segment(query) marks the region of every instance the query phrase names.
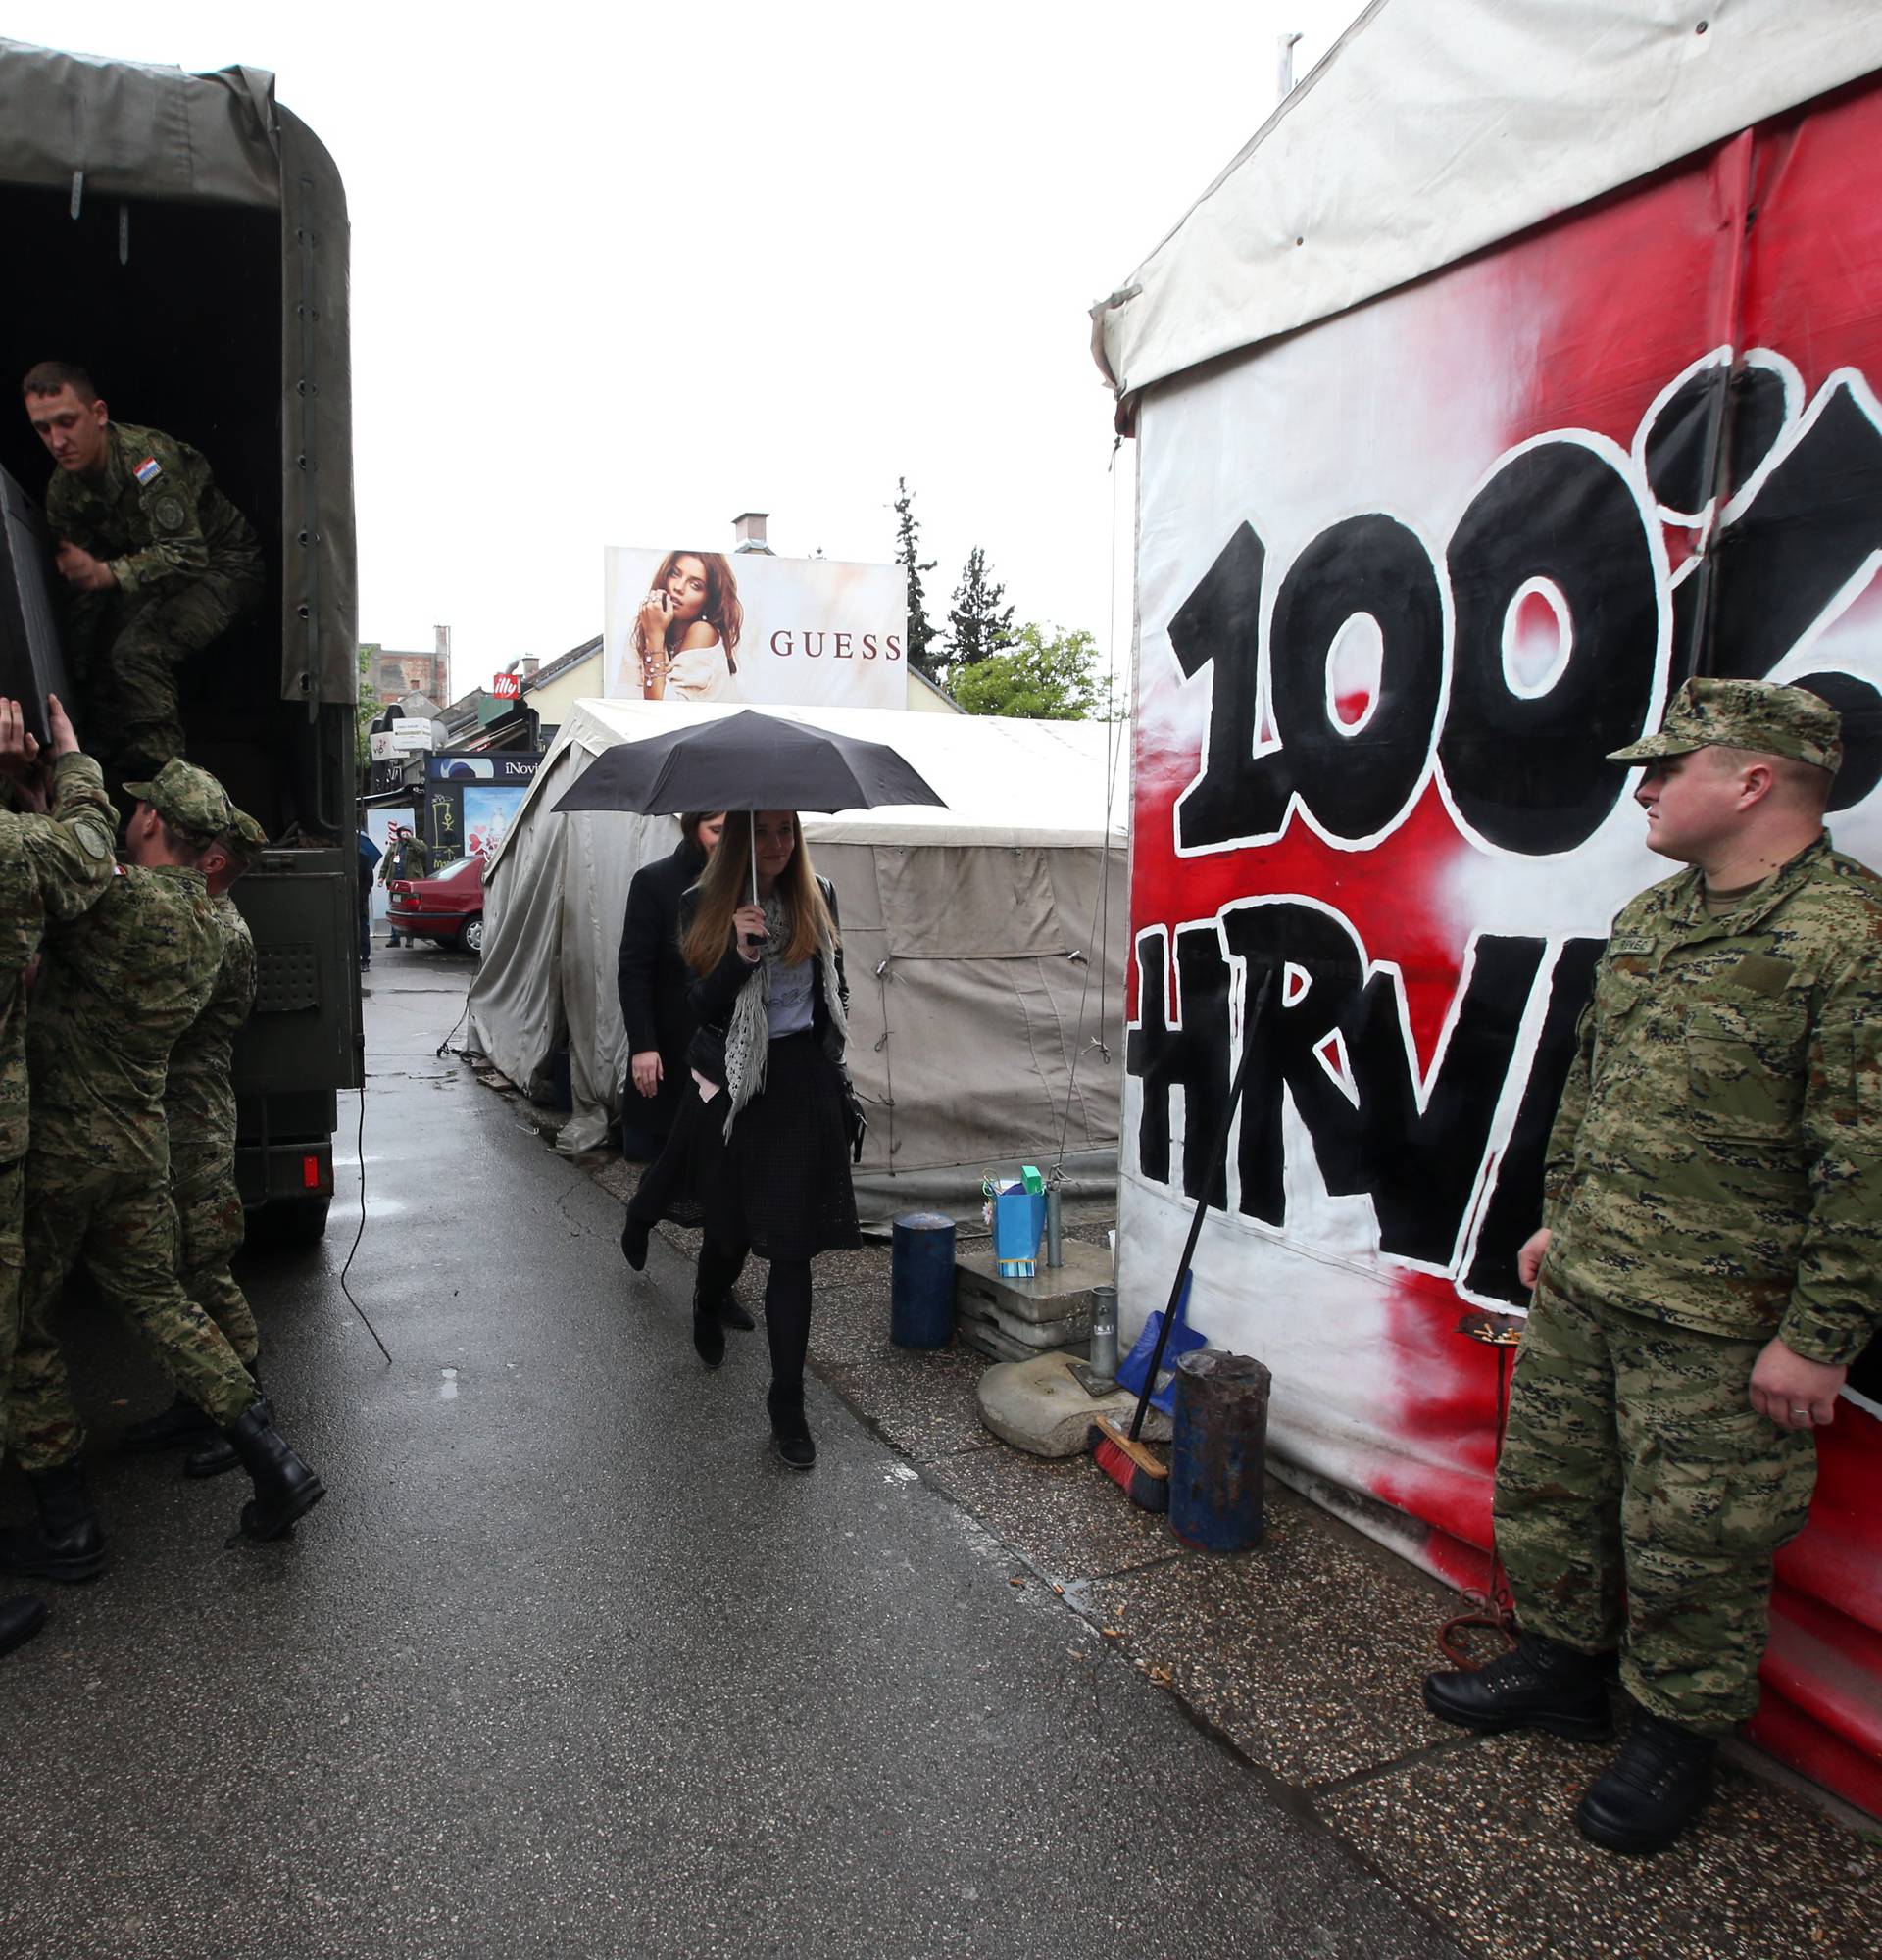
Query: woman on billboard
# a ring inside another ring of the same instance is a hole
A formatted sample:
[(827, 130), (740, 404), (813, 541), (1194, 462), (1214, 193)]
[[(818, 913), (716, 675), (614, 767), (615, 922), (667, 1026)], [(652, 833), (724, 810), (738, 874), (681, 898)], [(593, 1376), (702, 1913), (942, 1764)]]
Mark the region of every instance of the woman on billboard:
[(736, 682), (735, 649), (743, 626), (743, 612), (729, 561), (721, 554), (674, 551), (665, 557), (636, 617), (633, 641), (644, 700), (742, 701)]

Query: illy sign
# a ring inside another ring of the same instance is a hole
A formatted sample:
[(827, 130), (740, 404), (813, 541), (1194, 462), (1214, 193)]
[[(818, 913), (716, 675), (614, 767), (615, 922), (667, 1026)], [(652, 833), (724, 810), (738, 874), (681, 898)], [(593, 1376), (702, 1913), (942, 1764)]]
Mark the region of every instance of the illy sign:
[(500, 673), (494, 677), (491, 692), (496, 699), (516, 699), (520, 697), (521, 683), (520, 675), (513, 673)]

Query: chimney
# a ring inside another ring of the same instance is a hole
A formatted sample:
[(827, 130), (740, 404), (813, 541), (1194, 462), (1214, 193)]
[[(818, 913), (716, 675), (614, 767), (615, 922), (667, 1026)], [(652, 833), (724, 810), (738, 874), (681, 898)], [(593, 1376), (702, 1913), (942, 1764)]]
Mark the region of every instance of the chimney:
[(734, 554), (754, 554), (774, 555), (767, 540), (767, 527), (768, 513), (747, 512), (736, 516), (733, 520), (735, 539)]
[(539, 657), (529, 656), (522, 656), (514, 664), (514, 669), (524, 683), (533, 679), (539, 670), (541, 662)]
[(434, 660), (436, 670), (436, 696), (441, 701), (448, 702), (453, 698), (450, 685), (451, 628), (447, 623), (434, 626)]

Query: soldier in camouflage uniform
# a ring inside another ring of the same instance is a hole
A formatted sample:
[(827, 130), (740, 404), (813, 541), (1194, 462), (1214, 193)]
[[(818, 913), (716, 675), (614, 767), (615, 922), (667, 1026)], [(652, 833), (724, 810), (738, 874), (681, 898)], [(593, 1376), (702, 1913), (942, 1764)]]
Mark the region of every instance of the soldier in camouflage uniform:
[(1700, 678), (1684, 684), (1658, 734), (1612, 757), (1649, 765), (1636, 796), (1648, 811), (1650, 847), (1690, 866), (1628, 904), (1613, 921), (1548, 1152), (1543, 1227), (1522, 1250), (1522, 1277), (1536, 1288), (1520, 1349), (1495, 1495), (1497, 1539), (1522, 1625), (1518, 1649), (1477, 1672), (1431, 1676), (1424, 1698), (1441, 1718), (1484, 1731), (1531, 1725), (1581, 1740), (1610, 1732), (1604, 1673), (1614, 1652), (1635, 1718), (1620, 1756), (1581, 1798), (1577, 1826), (1610, 1849), (1653, 1852), (1671, 1842), (1707, 1798), (1715, 1740), (1756, 1711), (1773, 1553), (1805, 1527), (1816, 1472), (1812, 1430), (1831, 1423), (1846, 1371), (1876, 1328), (1882, 1226), (1882, 879), (1832, 849), (1821, 821), (1841, 753), (1839, 716), (1814, 694), (1765, 683)]
[[(113, 878), (116, 817), (106, 798), (97, 762), (78, 754), (71, 726), (56, 698), (49, 703), (51, 810), (44, 814), (44, 770), (16, 702), (0, 699), (0, 773), (16, 786), (26, 812), (0, 808), (0, 1384), (9, 1379), (19, 1323), (25, 1257), (24, 1207), (28, 1123), (25, 975), (36, 956), (47, 918), (74, 918), (98, 901)], [(0, 1598), (0, 1654), (25, 1642), (44, 1621), (44, 1607), (35, 1597)], [(0, 1418), (0, 1451), (6, 1439)]]
[(77, 700), (78, 730), (114, 785), (128, 775), (152, 775), (184, 750), (175, 668), (218, 639), (264, 595), (265, 579), (257, 537), (242, 514), (218, 490), (205, 458), (190, 446), (154, 429), (113, 421), (83, 368), (49, 361), (30, 369), (23, 384), (25, 407), (57, 465), (47, 495), (48, 523), (59, 543), (57, 566), (74, 596), (64, 638)]
[(213, 777), (177, 760), (147, 784), (126, 828), (126, 858), (102, 899), (77, 921), (49, 928), (28, 1031), (33, 1125), (26, 1179), (26, 1275), (9, 1404), (9, 1445), (32, 1484), (39, 1522), (0, 1535), (0, 1568), (75, 1582), (101, 1571), (105, 1550), (76, 1460), (83, 1437), (49, 1320), (66, 1279), (82, 1260), (104, 1298), (146, 1334), (175, 1385), (223, 1428), (256, 1484), (241, 1524), (252, 1537), (276, 1537), (324, 1494), (319, 1479), (276, 1434), (252, 1378), (223, 1334), (179, 1286), (163, 1097), (171, 1049), (210, 1000), (223, 956), (199, 861), (229, 827), (229, 802)]
[[(229, 1266), (244, 1238), (244, 1211), (234, 1175), (237, 1112), (232, 1081), (233, 1043), (253, 1006), (257, 984), (256, 953), (249, 927), (227, 893), (269, 840), (256, 820), (231, 806), (228, 828), (201, 861), (221, 948), (221, 962), (210, 1000), (170, 1053), (164, 1099), (172, 1189), (178, 1228), (178, 1279), (188, 1297), (213, 1319), (259, 1387), (259, 1336), (252, 1310)], [(180, 1393), (171, 1408), (126, 1430), (123, 1446), (133, 1452), (189, 1446), (184, 1471), (191, 1477), (218, 1476), (237, 1465), (235, 1450), (197, 1405)], [(155, 792), (151, 785), (130, 784), (127, 792), (147, 802)]]

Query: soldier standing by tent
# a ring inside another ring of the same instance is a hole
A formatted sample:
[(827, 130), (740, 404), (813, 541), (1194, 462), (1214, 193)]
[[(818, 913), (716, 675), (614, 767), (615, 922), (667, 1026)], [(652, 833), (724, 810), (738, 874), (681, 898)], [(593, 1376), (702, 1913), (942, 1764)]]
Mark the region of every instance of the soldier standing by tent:
[(319, 1478), (276, 1433), (252, 1378), (223, 1333), (176, 1283), (176, 1219), (170, 1195), (163, 1097), (171, 1048), (208, 1002), (223, 957), (198, 862), (229, 826), (229, 803), (214, 777), (175, 760), (152, 782), (126, 786), (139, 801), (126, 827), (126, 863), (84, 916), (49, 930), (28, 1030), (33, 1127), (26, 1172), (26, 1273), (8, 1409), (9, 1443), (31, 1486), (38, 1522), (0, 1533), (0, 1569), (75, 1582), (97, 1575), (106, 1556), (78, 1459), (83, 1438), (63, 1359), (50, 1332), (50, 1314), (72, 1270), (84, 1262), (104, 1298), (147, 1336), (173, 1381), (224, 1430), (256, 1485), (240, 1522), (252, 1538), (275, 1538), (325, 1494)]
[(192, 447), (154, 429), (113, 421), (84, 368), (48, 360), (31, 368), (22, 382), (25, 409), (56, 466), (46, 502), (49, 525), (59, 541), (57, 568), (74, 596), (65, 643), (79, 692), (79, 727), (113, 786), (128, 775), (152, 775), (184, 751), (175, 667), (213, 643), (260, 601), (265, 583), (259, 546), (249, 522), (218, 488), (206, 460)]
[(1610, 759), (1649, 763), (1636, 797), (1647, 810), (1650, 848), (1690, 867), (1628, 904), (1614, 920), (1548, 1152), (1544, 1225), (1521, 1250), (1521, 1274), (1536, 1289), (1521, 1344), (1495, 1494), (1497, 1540), (1522, 1624), (1518, 1648), (1478, 1671), (1429, 1676), (1425, 1702), (1442, 1719), (1484, 1732), (1532, 1726), (1581, 1740), (1609, 1734), (1606, 1663), (1616, 1651), (1634, 1721), (1618, 1757), (1580, 1799), (1580, 1830), (1610, 1849), (1650, 1853), (1670, 1844), (1707, 1799), (1716, 1740), (1756, 1711), (1773, 1553), (1805, 1527), (1816, 1472), (1812, 1431), (1831, 1423), (1847, 1369), (1877, 1325), (1882, 1239), (1882, 879), (1832, 849), (1822, 822), (1842, 748), (1836, 710), (1805, 690), (1740, 680), (1693, 679), (1675, 697), (1660, 732)]
[[(231, 808), (228, 827), (204, 862), (211, 911), (221, 945), (221, 962), (209, 1001), (170, 1053), (164, 1097), (171, 1182), (178, 1232), (177, 1277), (185, 1293), (220, 1328), (238, 1358), (259, 1383), (259, 1333), (249, 1304), (229, 1266), (244, 1238), (244, 1211), (234, 1173), (238, 1114), (232, 1081), (233, 1042), (252, 1010), (257, 989), (257, 958), (250, 929), (228, 893), (268, 842), (265, 830), (243, 811)], [(193, 1400), (179, 1393), (170, 1408), (127, 1429), (123, 1445), (135, 1452), (194, 1445), (183, 1468), (192, 1478), (219, 1475), (236, 1466), (236, 1451)]]
[[(36, 956), (45, 920), (77, 916), (100, 899), (115, 875), (114, 818), (97, 762), (80, 755), (70, 723), (56, 698), (48, 705), (51, 809), (44, 814), (44, 769), (31, 737), (25, 732), (19, 703), (0, 699), (0, 770), (29, 807), (28, 813), (0, 810), (0, 1386), (10, 1379), (25, 1264), (24, 1203), (28, 1134), (28, 1088), (24, 983), (25, 969)], [(44, 1607), (35, 1597), (0, 1598), (0, 1654), (22, 1644), (43, 1624)]]

